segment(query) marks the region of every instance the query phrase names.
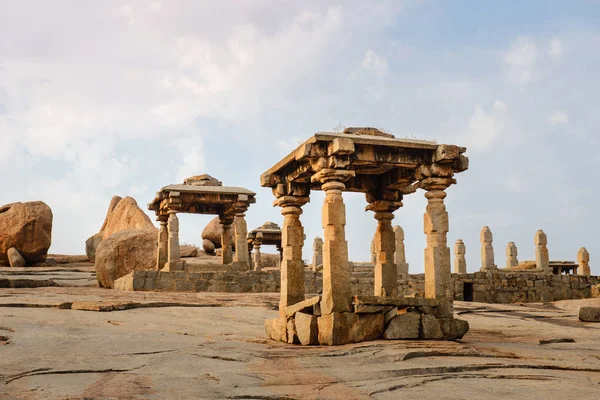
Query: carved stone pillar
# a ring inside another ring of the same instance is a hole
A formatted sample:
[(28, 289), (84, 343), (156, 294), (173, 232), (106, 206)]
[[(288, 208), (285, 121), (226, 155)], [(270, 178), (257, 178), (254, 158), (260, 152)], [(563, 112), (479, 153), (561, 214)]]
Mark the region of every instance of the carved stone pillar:
[(254, 252), (253, 253), (253, 257), (254, 271), (260, 272), (262, 270), (261, 247), (263, 240), (263, 234), (262, 232), (258, 232), (254, 240), (253, 245)]
[(586, 248), (582, 247), (579, 251), (577, 256), (577, 260), (579, 265), (578, 270), (578, 275), (589, 276), (591, 275), (591, 271), (589, 265), (590, 256)]
[(156, 269), (160, 270), (164, 267), (168, 260), (168, 239), (167, 216), (162, 216), (157, 218), (160, 224), (158, 232), (158, 238), (157, 261), (157, 265)]
[(549, 255), (547, 247), (547, 237), (543, 230), (538, 230), (535, 235), (534, 242), (536, 247), (535, 251), (536, 259), (536, 263), (537, 269), (541, 270), (545, 273), (552, 274), (552, 270), (549, 265)]
[(399, 275), (408, 275), (409, 271), (409, 265), (406, 261), (404, 241), (405, 237), (403, 229), (398, 225), (393, 227), (395, 235), (395, 251), (394, 255), (395, 261)]
[(342, 194), (342, 190), (346, 187), (343, 182), (355, 175), (354, 171), (323, 169), (311, 177), (311, 181), (321, 183), (326, 195), (322, 211), (322, 225), (324, 229), (323, 264), (323, 287), (321, 305), (321, 314), (326, 315), (335, 312), (349, 312), (351, 308), (351, 298), (352, 294), (350, 278), (350, 269), (348, 257), (348, 247), (345, 235), (346, 214)]
[(323, 264), (323, 241), (324, 240), (319, 237), (315, 237), (313, 245), (313, 258), (311, 268), (313, 271), (317, 271), (318, 267)]
[(220, 217), (219, 221), (222, 227), (222, 237), (221, 235), (222, 251), (221, 256), (222, 260), (221, 262), (225, 265), (233, 263), (232, 240), (232, 225), (234, 220), (233, 217)]
[(462, 239), (456, 241), (454, 249), (455, 256), (454, 263), (454, 272), (456, 273), (463, 274), (467, 273), (466, 262), (465, 253), (466, 255), (466, 247)]
[(506, 255), (507, 259), (506, 266), (508, 268), (510, 268), (518, 266), (518, 251), (515, 243), (513, 242), (509, 242), (506, 249)]
[(168, 270), (171, 271), (178, 269), (177, 266), (180, 262), (179, 232), (179, 221), (177, 215), (176, 216), (177, 210), (169, 210), (168, 213), (169, 214), (167, 226), (168, 230)]
[(282, 208), (281, 212), (284, 217), (282, 232), (282, 246), (281, 277), (280, 302), (279, 306), (280, 314), (283, 314), (285, 307), (292, 305), (305, 300), (304, 269), (304, 263), (302, 259), (302, 250), (304, 242), (304, 230), (299, 217), (302, 213), (301, 207), (309, 201), (308, 197), (288, 196), (281, 196), (273, 204)]
[(447, 194), (443, 191), (453, 182), (448, 178), (429, 178), (422, 181), (422, 186), (427, 192), (425, 195), (428, 201), (424, 218), (424, 231), (427, 236), (427, 246), (425, 250), (425, 298), (431, 298), (453, 300), (453, 291), (451, 277), (450, 254), (450, 250), (447, 244), (447, 233), (449, 230), (448, 214), (443, 201)]
[(249, 269), (250, 265), (248, 254), (247, 224), (245, 220), (245, 208), (241, 207), (238, 207), (234, 221), (235, 249), (236, 249), (233, 261), (244, 264), (246, 269)]
[[(374, 296), (397, 296), (398, 276), (397, 267), (395, 262), (394, 255), (396, 248), (395, 234), (391, 222), (394, 217), (393, 211), (399, 208), (402, 204), (401, 202), (388, 201), (382, 200), (373, 200), (366, 209), (375, 212), (375, 218), (378, 222), (374, 240), (375, 240), (376, 262), (374, 270)], [(368, 200), (370, 196), (367, 196)]]
[(497, 266), (495, 265), (493, 244), (492, 246), (493, 239), (492, 232), (488, 226), (484, 226), (481, 231), (480, 235), (481, 247), (481, 271), (485, 272), (490, 271), (497, 271)]

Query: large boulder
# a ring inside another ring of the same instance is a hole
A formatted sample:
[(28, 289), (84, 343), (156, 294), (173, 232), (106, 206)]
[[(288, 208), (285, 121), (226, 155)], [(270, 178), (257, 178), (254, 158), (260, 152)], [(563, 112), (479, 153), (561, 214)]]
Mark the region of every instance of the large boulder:
[(99, 232), (86, 240), (86, 253), (90, 261), (94, 262), (96, 257), (96, 251), (99, 244), (104, 240), (113, 234), (122, 231), (132, 229), (145, 229), (154, 228), (154, 225), (148, 216), (137, 204), (137, 202), (131, 197), (126, 197), (114, 196), (111, 200), (104, 222)]
[[(222, 248), (221, 238), (223, 231), (222, 227), (219, 221), (219, 217), (215, 217), (207, 224), (202, 233), (202, 239), (211, 241), (213, 243), (215, 248)], [(232, 237), (231, 243), (234, 248), (234, 231), (233, 226), (230, 230)]]
[(112, 211), (103, 230), (103, 239), (106, 239), (115, 233), (126, 230), (135, 229), (141, 229), (156, 228), (146, 213), (140, 208), (135, 200), (131, 197), (128, 196), (121, 199), (116, 205)]
[(43, 202), (39, 201), (34, 202), (16, 203), (8, 204), (0, 207), (0, 263), (4, 264), (8, 264), (8, 250), (13, 247), (17, 249), (24, 259), (29, 264), (45, 261), (48, 250), (51, 244), (51, 239), (53, 215), (50, 207)]
[(115, 280), (126, 275), (135, 270), (150, 270), (155, 268), (157, 256), (157, 228), (150, 228), (148, 229), (133, 229), (120, 231), (108, 237), (100, 243), (96, 250), (96, 260), (95, 267), (97, 279), (101, 287), (112, 288)]

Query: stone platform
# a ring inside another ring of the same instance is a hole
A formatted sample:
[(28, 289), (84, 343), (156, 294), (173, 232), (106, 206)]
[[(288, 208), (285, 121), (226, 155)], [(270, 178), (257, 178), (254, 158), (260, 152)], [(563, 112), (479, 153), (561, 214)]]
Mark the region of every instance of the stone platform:
[(352, 303), (353, 312), (335, 312), (322, 315), (320, 306), (321, 296), (316, 296), (285, 308), (279, 317), (265, 321), (266, 332), (272, 339), (292, 344), (313, 345), (340, 345), (380, 339), (419, 339), (423, 340), (460, 339), (467, 333), (469, 326), (466, 321), (454, 318), (453, 302), (426, 298), (354, 296)]

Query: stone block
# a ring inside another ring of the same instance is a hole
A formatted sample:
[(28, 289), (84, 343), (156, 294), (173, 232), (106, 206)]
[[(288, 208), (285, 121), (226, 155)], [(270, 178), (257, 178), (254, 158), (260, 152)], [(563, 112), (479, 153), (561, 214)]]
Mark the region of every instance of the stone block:
[(176, 279), (175, 282), (175, 290), (179, 292), (188, 292), (192, 291), (192, 285), (189, 281), (182, 279)]
[(391, 310), (387, 311), (384, 315), (384, 322), (386, 325), (393, 319), (398, 315), (398, 307), (393, 307)]
[(454, 314), (454, 312), (453, 303), (449, 301), (441, 301), (435, 309), (435, 316), (438, 318), (452, 318)]
[(442, 331), (444, 339), (460, 339), (468, 332), (469, 328), (469, 324), (467, 321), (453, 318), (454, 319), (445, 319), (437, 320)]
[(600, 307), (581, 307), (579, 311), (579, 320), (586, 322), (600, 322)]
[(421, 324), (419, 338), (427, 340), (439, 340), (443, 338), (443, 334), (437, 319), (435, 316), (425, 314), (421, 314)]
[(319, 303), (321, 299), (321, 296), (316, 296), (311, 298), (310, 298), (292, 305), (285, 307), (284, 312), (285, 316), (293, 316), (297, 312), (302, 311), (306, 311), (313, 308), (314, 305)]
[(311, 345), (318, 344), (318, 317), (314, 315), (307, 314), (302, 312), (296, 312), (294, 319), (295, 321), (295, 326), (297, 337), (301, 345)]
[(407, 313), (398, 315), (391, 320), (388, 327), (384, 333), (383, 338), (392, 340), (399, 339), (419, 339), (420, 324), (421, 318), (419, 313), (409, 312)]
[(382, 334), (384, 327), (384, 318), (383, 314), (367, 314), (345, 313), (332, 313), (317, 318), (318, 328), (318, 340), (320, 344), (329, 345), (339, 345), (349, 343), (353, 343), (377, 339)]
[(156, 276), (152, 278), (148, 277), (147, 277), (144, 283), (144, 287), (143, 290), (147, 290), (149, 291), (156, 290)]
[(284, 342), (287, 342), (287, 318), (283, 317), (277, 317), (279, 318), (267, 319), (265, 322), (265, 326), (267, 334), (271, 339)]

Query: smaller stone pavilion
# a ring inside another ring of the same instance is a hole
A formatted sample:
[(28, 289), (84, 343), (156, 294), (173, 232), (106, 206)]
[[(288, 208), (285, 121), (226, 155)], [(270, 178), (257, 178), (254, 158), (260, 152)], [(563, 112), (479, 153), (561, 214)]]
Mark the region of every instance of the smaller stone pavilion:
[[(255, 193), (243, 188), (222, 186), (221, 182), (209, 175), (204, 174), (185, 179), (183, 184), (174, 184), (163, 187), (148, 206), (149, 210), (155, 211), (160, 225), (158, 236), (157, 270), (168, 271), (180, 271), (185, 269), (185, 262), (181, 260), (179, 246), (179, 226), (178, 213), (209, 214), (217, 214), (223, 229), (221, 262), (223, 266), (228, 265), (244, 270), (250, 269), (247, 236), (247, 227), (244, 215), (251, 203), (255, 203)], [(236, 248), (235, 256), (232, 250), (231, 233), (232, 225), (234, 225), (234, 237)]]
[[(468, 158), (463, 155), (467, 148), (427, 141), (400, 139), (373, 128), (348, 128), (342, 133), (323, 132), (315, 134), (261, 176), (261, 186), (271, 188), (276, 198), (274, 205), (281, 207), (284, 218), (282, 230), (281, 294), (279, 308), (280, 317), (265, 322), (268, 335), (273, 339), (290, 343), (334, 345), (378, 339), (453, 339), (462, 337), (468, 331), (468, 323), (454, 318), (450, 255), (446, 237), (449, 229), (448, 214), (444, 204), (445, 190), (455, 182), (454, 174), (468, 169)], [(428, 202), (424, 217), (424, 232), (428, 238), (424, 261), (425, 269), (425, 298), (398, 297), (397, 266), (394, 259), (395, 235), (392, 225), (395, 211), (401, 207), (403, 196), (417, 191), (423, 189)], [(373, 211), (377, 224), (375, 235), (376, 264), (374, 271), (374, 296), (352, 296), (351, 276), (345, 235), (346, 213), (342, 195), (345, 191), (366, 193), (367, 211)], [(304, 234), (300, 218), (302, 206), (308, 202), (311, 190), (325, 190), (326, 196), (322, 211), (323, 241), (323, 285), (322, 296), (306, 299), (302, 253)]]
[(261, 248), (262, 245), (275, 245), (282, 258), (283, 250), (281, 244), (282, 232), (280, 227), (276, 223), (270, 222), (266, 222), (261, 226), (253, 230), (248, 233), (248, 247), (252, 255), (251, 259), (252, 261), (253, 270), (257, 271), (261, 271), (262, 267)]

